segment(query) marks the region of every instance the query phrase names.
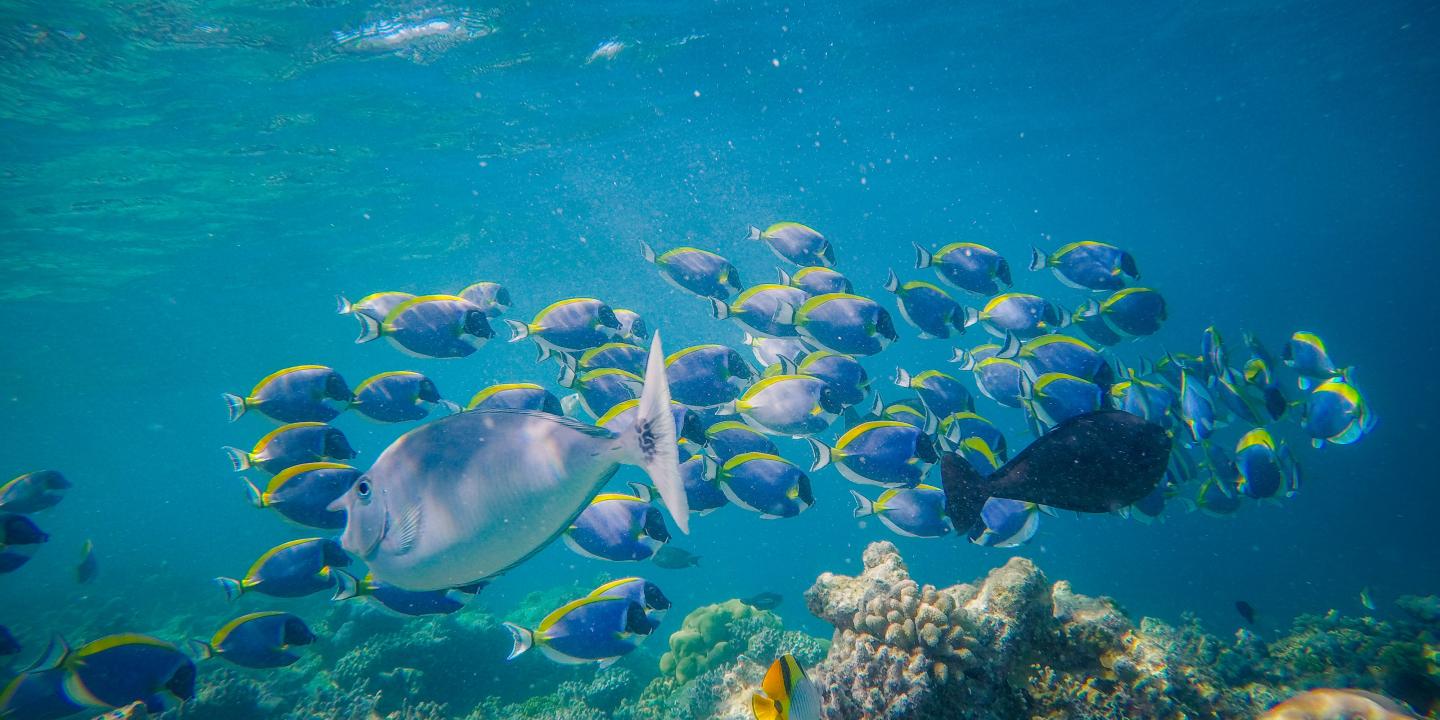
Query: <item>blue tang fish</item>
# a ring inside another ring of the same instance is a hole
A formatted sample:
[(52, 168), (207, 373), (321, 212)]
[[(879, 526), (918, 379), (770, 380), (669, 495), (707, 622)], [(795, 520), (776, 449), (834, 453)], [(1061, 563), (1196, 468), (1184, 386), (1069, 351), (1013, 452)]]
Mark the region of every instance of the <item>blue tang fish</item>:
[(930, 283), (920, 281), (900, 282), (891, 270), (883, 287), (897, 296), (897, 308), (904, 319), (921, 332), (921, 339), (949, 338), (952, 331), (963, 332), (965, 315), (960, 305), (940, 288)]
[(948, 534), (951, 530), (944, 512), (944, 492), (938, 487), (922, 484), (911, 488), (899, 488), (886, 490), (873, 502), (858, 492), (850, 491), (857, 505), (852, 514), (857, 518), (875, 515), (889, 530), (906, 537), (926, 538), (941, 537)]
[(807, 439), (815, 456), (810, 472), (814, 472), (832, 463), (845, 478), (855, 483), (891, 487), (913, 487), (919, 484), (931, 467), (939, 458), (929, 438), (918, 428), (910, 424), (896, 421), (869, 421), (851, 428), (838, 439), (833, 449), (812, 437)]
[(914, 245), (916, 252), (916, 269), (933, 267), (942, 280), (955, 287), (982, 296), (992, 296), (1011, 286), (1012, 282), (1010, 267), (1005, 258), (991, 248), (979, 244), (961, 242), (946, 245), (932, 254), (918, 244)]
[(772, 441), (764, 434), (743, 422), (731, 421), (723, 421), (715, 424), (706, 429), (707, 447), (717, 460), (722, 463), (735, 456), (746, 453), (778, 454), (778, 450)]
[(357, 315), (363, 326), (361, 334), (356, 340), (357, 344), (370, 342), (382, 337), (387, 338), (397, 349), (413, 357), (451, 359), (466, 357), (472, 354), (495, 335), (484, 310), (464, 298), (447, 295), (427, 295), (410, 299), (393, 309), (381, 324), (364, 315)]
[[(343, 315), (364, 315), (376, 322), (383, 322), (392, 310), (407, 301), (414, 298), (414, 294), (395, 291), (384, 291), (367, 295), (357, 302), (352, 303), (342, 295), (336, 297), (337, 301), (337, 313)], [(361, 322), (363, 329), (365, 323)]]
[(1126, 285), (1125, 277), (1139, 280), (1139, 271), (1131, 254), (1115, 246), (1095, 241), (1081, 241), (1065, 245), (1048, 255), (1038, 248), (1032, 247), (1031, 271), (1041, 271), (1049, 267), (1061, 282), (1073, 288), (1098, 291), (1122, 289)]
[(333, 599), (340, 601), (364, 597), (392, 614), (405, 617), (418, 617), (434, 615), (448, 615), (459, 611), (482, 590), (486, 583), (481, 582), (455, 588), (424, 591), (409, 591), (377, 580), (370, 574), (363, 579), (352, 583), (350, 575), (338, 575), (343, 585)]
[(1208, 326), (1202, 333), (1201, 349), (1200, 356), (1202, 360), (1203, 373), (1204, 377), (1212, 379), (1224, 374), (1229, 367), (1227, 351), (1222, 337), (1217, 329), (1213, 326)]
[(1005, 436), (990, 420), (976, 413), (963, 411), (948, 415), (940, 420), (938, 427), (939, 434), (953, 446), (959, 446), (965, 439), (978, 439), (1002, 462), (1008, 458), (1008, 446)]
[(192, 660), (174, 645), (149, 636), (137, 634), (118, 634), (101, 638), (64, 654), (58, 665), (65, 669), (64, 692), (69, 700), (78, 705), (95, 708), (123, 707), (137, 701), (144, 702), (148, 710), (157, 714), (165, 709), (163, 694), (167, 693), (184, 702), (195, 696), (196, 669)]
[(420, 373), (411, 371), (392, 371), (378, 374), (364, 381), (355, 389), (355, 398), (351, 406), (368, 418), (381, 422), (392, 423), (421, 420), (428, 416), (432, 406), (443, 405), (452, 411), (459, 411), (458, 406), (443, 400), (434, 382)]
[(339, 529), (345, 526), (345, 513), (328, 510), (328, 506), (352, 487), (362, 473), (349, 465), (327, 462), (315, 462), (292, 466), (273, 476), (264, 491), (246, 480), (254, 507), (273, 509), (286, 519), (303, 526), (321, 529)]
[(704, 298), (727, 300), (733, 292), (740, 292), (744, 287), (737, 270), (727, 259), (715, 253), (691, 247), (679, 247), (658, 255), (648, 244), (642, 243), (645, 260), (657, 266), (666, 282), (680, 289)]
[(809, 227), (795, 222), (780, 222), (772, 225), (763, 231), (756, 227), (750, 227), (749, 236), (750, 240), (763, 242), (781, 259), (803, 266), (833, 267), (836, 262), (832, 246), (820, 233)]
[(28, 562), (41, 545), (48, 541), (49, 535), (42, 530), (26, 515), (0, 513), (0, 574), (12, 573)]
[(565, 543), (574, 552), (594, 559), (624, 562), (635, 562), (647, 560), (671, 538), (660, 510), (649, 503), (649, 498), (613, 493), (597, 495), (574, 521), (564, 536)]
[(511, 342), (532, 338), (539, 349), (538, 361), (543, 361), (555, 353), (579, 352), (605, 344), (615, 338), (620, 333), (620, 322), (613, 309), (601, 300), (590, 298), (570, 298), (553, 303), (540, 311), (529, 324), (513, 320), (505, 320), (512, 332)]
[(897, 421), (908, 424), (930, 435), (938, 425), (938, 419), (927, 411), (917, 397), (886, 404), (877, 395), (875, 403), (871, 410), (878, 409), (878, 412), (873, 412), (867, 417), (872, 418)]
[[(702, 515), (706, 515), (728, 504), (729, 500), (715, 480), (715, 475), (718, 469), (715, 461), (703, 453), (689, 448), (682, 443), (680, 471), (690, 511)], [(636, 491), (636, 495), (648, 499), (649, 494)]]
[(780, 269), (779, 283), (798, 288), (813, 296), (830, 293), (851, 293), (853, 289), (852, 283), (842, 274), (830, 268), (818, 266), (802, 267), (792, 275)]
[(672, 400), (692, 408), (717, 407), (734, 400), (756, 380), (756, 374), (739, 353), (728, 346), (712, 344), (693, 346), (673, 353), (665, 360)]
[(287, 542), (273, 548), (262, 555), (241, 579), (218, 577), (216, 581), (232, 602), (250, 591), (273, 597), (300, 597), (336, 588), (336, 568), (347, 567), (352, 560), (336, 541), (326, 538), (307, 538)]
[(828, 384), (833, 392), (835, 400), (844, 406), (854, 406), (863, 402), (870, 384), (870, 379), (863, 365), (851, 356), (824, 350), (820, 350), (807, 354), (795, 367), (794, 372), (785, 374), (803, 374), (820, 378)]
[[(1017, 409), (1023, 407), (1023, 400), (1020, 396), (1024, 368), (1016, 359), (1000, 356), (1001, 347), (997, 345), (982, 345), (968, 352), (957, 349), (952, 362), (958, 362), (961, 368), (971, 372), (977, 388), (982, 395), (1001, 405)], [(1019, 341), (1015, 338), (1017, 349)]]
[(511, 295), (508, 289), (499, 283), (488, 281), (481, 281), (470, 285), (460, 291), (457, 295), (473, 304), (482, 310), (488, 318), (497, 318), (504, 314), (512, 305)]
[(1273, 420), (1281, 420), (1290, 408), (1290, 402), (1281, 389), (1272, 363), (1260, 357), (1251, 357), (1244, 366), (1242, 372), (1245, 382), (1261, 394), (1265, 410)]
[(290, 666), (302, 658), (291, 648), (307, 646), (318, 638), (301, 618), (290, 613), (272, 611), (252, 613), (233, 619), (220, 628), (209, 641), (193, 641), (198, 655), (202, 660), (217, 657), (242, 667), (264, 669)]
[(858, 295), (831, 293), (810, 298), (797, 307), (787, 305), (781, 308), (780, 322), (793, 325), (800, 337), (817, 348), (843, 354), (868, 356), (876, 354), (899, 338), (888, 312), (875, 301)]
[(1299, 387), (1306, 390), (1310, 389), (1320, 382), (1336, 378), (1348, 378), (1350, 370), (1340, 368), (1331, 360), (1323, 340), (1316, 334), (1305, 331), (1297, 331), (1291, 337), (1282, 350), (1282, 360), (1299, 375)]
[(967, 328), (978, 323), (990, 334), (1002, 338), (1012, 334), (1024, 340), (1058, 330), (1069, 324), (1070, 316), (1050, 302), (1036, 295), (1012, 292), (998, 295), (990, 299), (982, 309), (964, 308), (963, 326)]
[(764, 378), (747, 389), (743, 395), (725, 408), (740, 414), (745, 421), (763, 432), (774, 435), (805, 436), (826, 430), (843, 409), (828, 384), (822, 379), (807, 375), (777, 375)]
[(959, 380), (938, 370), (928, 370), (913, 376), (902, 368), (897, 368), (894, 384), (899, 387), (908, 388), (914, 391), (928, 412), (939, 419), (955, 413), (974, 410), (974, 402), (970, 393)]
[(27, 514), (38, 512), (53, 507), (62, 501), (66, 492), (73, 484), (59, 472), (52, 470), (41, 470), (21, 475), (0, 486), (0, 512)]
[(627, 599), (643, 608), (652, 632), (658, 627), (673, 604), (655, 583), (639, 577), (626, 577), (605, 583), (593, 590), (587, 597), (607, 597)]
[(1166, 303), (1161, 295), (1153, 289), (1137, 287), (1132, 287), (1117, 291), (1100, 303), (1096, 311), (1114, 333), (1121, 337), (1135, 337), (1153, 335), (1167, 318)]
[(245, 398), (229, 393), (223, 395), (228, 407), (230, 421), (235, 421), (249, 410), (254, 409), (275, 420), (285, 423), (316, 421), (325, 422), (334, 418), (349, 406), (353, 398), (350, 388), (339, 374), (329, 367), (318, 365), (302, 365), (279, 370), (261, 380)]
[(254, 467), (271, 474), (277, 474), (290, 467), (304, 463), (330, 461), (342, 461), (354, 458), (357, 454), (343, 433), (338, 429), (320, 422), (303, 422), (289, 424), (273, 430), (261, 438), (250, 452), (232, 447), (222, 448), (231, 461), (235, 473)]
[(1189, 371), (1181, 371), (1179, 407), (1181, 420), (1189, 430), (1192, 438), (1197, 442), (1205, 441), (1213, 434), (1216, 424), (1216, 415), (1213, 398), (1203, 383)]
[(643, 381), (640, 376), (621, 370), (610, 368), (591, 370), (577, 376), (567, 365), (562, 370), (557, 381), (562, 386), (571, 388), (577, 391), (560, 402), (570, 415), (574, 415), (573, 410), (578, 407), (594, 418), (602, 417), (618, 404), (639, 397)]
[(1037, 337), (1023, 343), (1015, 359), (1026, 369), (1030, 377), (1035, 378), (1048, 373), (1062, 373), (1089, 380), (1103, 387), (1108, 387), (1114, 379), (1112, 368), (1096, 349), (1079, 339), (1065, 335), (1054, 334)]
[(1356, 442), (1372, 431), (1376, 421), (1365, 399), (1355, 386), (1341, 378), (1332, 378), (1321, 383), (1312, 390), (1305, 401), (1300, 427), (1311, 437), (1312, 445), (1318, 448), (1327, 443), (1342, 445)]
[(1174, 415), (1172, 410), (1175, 400), (1174, 394), (1163, 385), (1135, 378), (1116, 383), (1110, 387), (1108, 394), (1110, 406), (1144, 418), (1167, 428), (1174, 424)]
[(1266, 416), (1263, 398), (1255, 396), (1255, 392), (1238, 371), (1229, 367), (1225, 367), (1217, 374), (1213, 375), (1210, 387), (1213, 397), (1218, 397), (1222, 404), (1234, 415), (1250, 425), (1258, 426), (1266, 423)]
[(1235, 489), (1249, 497), (1259, 499), (1274, 497), (1285, 486), (1285, 478), (1276, 444), (1272, 436), (1263, 428), (1255, 428), (1244, 435), (1236, 444), (1235, 461), (1239, 475)]
[(601, 345), (582, 352), (575, 363), (575, 370), (580, 371), (607, 368), (619, 369), (638, 375), (642, 375), (646, 364), (646, 348), (623, 342), (614, 342)]
[(999, 458), (996, 452), (990, 445), (980, 438), (976, 437), (961, 438), (957, 443), (946, 440), (946, 444), (956, 453), (968, 462), (974, 470), (982, 476), (987, 476), (996, 472), (1002, 466), (1004, 461)]
[(724, 463), (719, 470), (717, 480), (730, 501), (747, 510), (759, 513), (762, 519), (775, 519), (796, 516), (814, 504), (809, 478), (796, 466), (779, 456), (759, 453), (746, 453), (734, 457)]
[(968, 537), (972, 543), (984, 546), (1006, 548), (1016, 547), (1031, 540), (1038, 529), (1040, 508), (1036, 503), (993, 497), (986, 501), (980, 512), (980, 522), (968, 530)]
[(560, 416), (564, 413), (560, 399), (540, 385), (532, 383), (501, 383), (487, 387), (476, 394), (467, 405), (466, 410), (487, 410), (508, 409), (537, 411)]
[(1102, 392), (1099, 386), (1086, 379), (1062, 373), (1048, 373), (1035, 379), (1032, 385), (1027, 377), (1023, 385), (1022, 394), (1032, 415), (1047, 426), (1053, 426), (1075, 416), (1094, 411), (1102, 407)]
[(793, 338), (798, 336), (791, 320), (792, 309), (805, 303), (809, 296), (802, 290), (788, 285), (772, 284), (761, 284), (749, 288), (742, 292), (729, 304), (717, 299), (710, 299), (712, 312), (717, 319), (731, 319), (741, 326), (748, 334), (765, 338)]
[(586, 596), (569, 603), (548, 614), (533, 631), (509, 622), (504, 624), (514, 637), (514, 646), (508, 659), (512, 659), (537, 646), (549, 660), (563, 664), (579, 664), (598, 663), (601, 668), (608, 667), (621, 657), (635, 650), (653, 628), (643, 606), (627, 597), (605, 596)]

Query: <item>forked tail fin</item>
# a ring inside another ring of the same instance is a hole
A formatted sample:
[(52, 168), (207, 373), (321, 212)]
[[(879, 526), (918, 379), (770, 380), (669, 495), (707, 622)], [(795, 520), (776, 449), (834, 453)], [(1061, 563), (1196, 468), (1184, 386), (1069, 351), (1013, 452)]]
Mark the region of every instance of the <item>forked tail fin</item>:
[(661, 345), (660, 334), (658, 330), (653, 335), (635, 422), (626, 441), (634, 451), (634, 462), (642, 467), (653, 483), (677, 527), (688, 535), (689, 506), (679, 468), (677, 436), (665, 366), (665, 356)]
[(985, 481), (964, 457), (956, 453), (947, 453), (942, 457), (941, 466), (942, 483), (945, 495), (945, 511), (957, 531), (963, 533), (967, 531), (979, 521), (981, 510), (989, 496), (985, 489)]

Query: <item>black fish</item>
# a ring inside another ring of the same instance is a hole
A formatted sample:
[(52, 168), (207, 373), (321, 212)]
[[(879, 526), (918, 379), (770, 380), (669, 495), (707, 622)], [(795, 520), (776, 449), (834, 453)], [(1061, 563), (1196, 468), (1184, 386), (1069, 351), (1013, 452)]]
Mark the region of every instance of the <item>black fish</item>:
[(10, 631), (4, 626), (0, 626), (0, 657), (4, 657), (17, 654), (23, 649)]
[(1172, 442), (1162, 427), (1130, 413), (1107, 409), (1080, 415), (1062, 422), (985, 479), (961, 455), (950, 453), (942, 457), (942, 480), (946, 497), (946, 513), (961, 533), (979, 523), (979, 513), (986, 500), (993, 497), (1031, 502), (1051, 507), (1089, 513), (1109, 513), (1134, 504), (1154, 490), (1166, 472)]
[(779, 606), (783, 601), (783, 596), (777, 593), (771, 592), (763, 592), (750, 598), (741, 599), (740, 602), (760, 610), (769, 610)]
[(1245, 619), (1247, 623), (1253, 625), (1255, 622), (1255, 609), (1247, 602), (1242, 600), (1236, 601), (1235, 606), (1238, 613)]
[(684, 569), (699, 564), (700, 557), (680, 548), (672, 546), (667, 544), (661, 547), (653, 556), (652, 561), (658, 567), (669, 569)]

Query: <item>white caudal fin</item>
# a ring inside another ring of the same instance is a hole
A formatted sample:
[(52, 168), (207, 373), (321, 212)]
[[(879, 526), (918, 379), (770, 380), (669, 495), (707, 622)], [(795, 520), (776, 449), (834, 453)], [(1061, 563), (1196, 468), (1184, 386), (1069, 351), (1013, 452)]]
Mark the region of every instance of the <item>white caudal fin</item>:
[(852, 489), (850, 492), (857, 506), (853, 509), (852, 513), (855, 518), (860, 518), (872, 515), (874, 514), (874, 505), (872, 501), (860, 493)]
[(245, 398), (229, 393), (223, 393), (222, 397), (226, 403), (230, 423), (238, 420), (248, 410)]
[(648, 243), (641, 241), (642, 254), (645, 260), (650, 263), (656, 263), (657, 256), (654, 250)]
[(343, 295), (336, 295), (337, 313), (342, 315), (354, 312), (353, 304)]
[(382, 328), (380, 321), (361, 312), (353, 313), (360, 325), (360, 332), (355, 341), (356, 344), (364, 344), (375, 340), (380, 337)]
[(898, 290), (899, 286), (898, 278), (892, 268), (887, 271), (887, 277), (883, 286), (886, 291), (894, 293)]
[(530, 330), (528, 324), (511, 319), (504, 319), (503, 321), (511, 331), (512, 335), (508, 342), (517, 342), (529, 336)]
[(917, 243), (912, 243), (916, 252), (916, 256), (915, 269), (923, 269), (931, 266), (933, 259), (932, 254)]
[(825, 467), (831, 463), (832, 459), (832, 453), (831, 448), (820, 441), (812, 437), (806, 437), (805, 440), (809, 445), (814, 457), (809, 472), (815, 472)]
[(226, 453), (232, 464), (233, 472), (240, 472), (249, 469), (252, 465), (249, 453), (236, 447), (224, 446), (221, 450)]
[(642, 467), (659, 493), (676, 526), (684, 533), (688, 534), (689, 507), (680, 473), (676, 430), (665, 366), (665, 358), (658, 329), (653, 336), (635, 422), (626, 441), (634, 450), (635, 463)]
[(534, 635), (532, 631), (522, 627), (513, 623), (505, 622), (504, 627), (512, 634), (513, 642), (512, 652), (507, 656), (507, 660), (512, 660), (529, 650), (534, 644)]

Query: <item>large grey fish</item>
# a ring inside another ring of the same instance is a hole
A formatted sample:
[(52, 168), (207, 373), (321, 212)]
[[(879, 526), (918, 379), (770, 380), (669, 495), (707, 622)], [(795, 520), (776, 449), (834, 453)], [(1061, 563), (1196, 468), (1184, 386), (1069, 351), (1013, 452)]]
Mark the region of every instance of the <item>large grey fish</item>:
[(558, 416), (526, 410), (476, 410), (453, 415), (429, 423), (398, 438), (348, 492), (329, 507), (346, 510), (347, 518), (341, 541), (345, 549), (364, 560), (375, 579), (409, 590), (432, 590), (460, 586), (495, 575), (517, 565), (560, 537), (622, 464), (641, 466), (654, 482), (677, 527), (688, 533), (688, 504), (678, 466), (678, 447), (659, 333), (653, 337), (635, 423), (624, 434)]

